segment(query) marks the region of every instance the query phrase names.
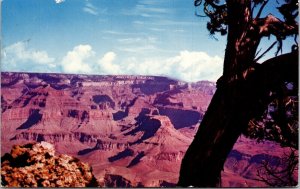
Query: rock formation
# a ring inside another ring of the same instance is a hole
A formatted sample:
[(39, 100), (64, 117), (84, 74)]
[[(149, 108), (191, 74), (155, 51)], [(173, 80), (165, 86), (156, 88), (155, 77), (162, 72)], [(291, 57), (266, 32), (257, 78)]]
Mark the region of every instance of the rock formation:
[(45, 142), (39, 143), (30, 143), (23, 145), (14, 145), (10, 154), (6, 153), (1, 159), (1, 172), (2, 186), (9, 187), (87, 187), (92, 186), (94, 187), (98, 185), (89, 165), (80, 161), (79, 159), (66, 155), (62, 155), (56, 156), (54, 147), (52, 144)]
[[(109, 76), (31, 73), (17, 73), (1, 72), (1, 149), (2, 153), (9, 152), (13, 145), (31, 142), (49, 142), (53, 144), (58, 154), (67, 154), (89, 163), (96, 178), (102, 186), (108, 186), (121, 187), (130, 186), (134, 187), (141, 186), (149, 187), (172, 186), (177, 182), (181, 160), (193, 138), (200, 122), (216, 89), (215, 83), (204, 81), (193, 83), (188, 83), (163, 77), (143, 76)], [(246, 186), (251, 187), (266, 186), (256, 180), (256, 171), (261, 161), (267, 158), (279, 159), (285, 150), (279, 146), (268, 143), (258, 145), (251, 140), (241, 138), (228, 158), (224, 168), (223, 179), (224, 186)], [(270, 149), (274, 149), (271, 156), (260, 155), (270, 153)], [(6, 172), (8, 176), (11, 172)], [(22, 176), (21, 180), (26, 178)]]

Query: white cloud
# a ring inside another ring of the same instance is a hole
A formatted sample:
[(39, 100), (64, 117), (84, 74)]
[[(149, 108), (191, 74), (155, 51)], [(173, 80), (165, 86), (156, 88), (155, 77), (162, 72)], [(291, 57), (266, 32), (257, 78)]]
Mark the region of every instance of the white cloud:
[(215, 81), (221, 76), (222, 72), (222, 60), (220, 57), (216, 56), (213, 57), (204, 52), (188, 51), (181, 51), (177, 56), (171, 57), (163, 59), (149, 59), (141, 61), (134, 57), (132, 57), (124, 61), (116, 63), (115, 61), (116, 54), (113, 52), (109, 52), (104, 55), (98, 62), (101, 71), (99, 72), (102, 74), (124, 74), (133, 75), (131, 74), (140, 75), (162, 75), (170, 77), (179, 79), (185, 81), (193, 82), (201, 80), (206, 80)]
[(148, 36), (146, 37), (137, 37), (121, 38), (116, 40), (122, 44), (136, 44), (138, 46), (142, 46), (140, 45), (144, 43), (149, 44), (155, 44), (157, 42), (157, 38), (152, 36)]
[(132, 16), (136, 16), (151, 17), (155, 17), (160, 18), (162, 14), (170, 14), (174, 12), (174, 10), (169, 8), (161, 8), (163, 7), (159, 3), (147, 1), (140, 1), (136, 6), (130, 9), (125, 9), (121, 11), (122, 14)]
[(93, 15), (98, 15), (98, 12), (97, 11), (87, 7), (85, 7), (84, 6), (83, 11)]
[(158, 5), (162, 2), (160, 1), (146, 0), (140, 0), (139, 3), (139, 4), (150, 5)]
[(141, 63), (135, 62), (136, 65), (130, 67), (134, 70), (129, 70), (137, 73), (135, 74), (154, 75), (164, 75), (186, 81), (195, 82), (195, 81), (204, 80), (216, 81), (220, 77), (222, 73), (222, 59), (217, 56), (212, 57), (208, 55), (208, 54), (204, 52), (188, 51), (184, 50), (186, 51), (182, 51), (176, 56), (161, 60), (153, 60), (149, 59)]
[(140, 33), (132, 33), (120, 31), (110, 30), (103, 30), (102, 33), (105, 34), (119, 36), (136, 36)]
[[(92, 3), (86, 2), (85, 7), (84, 6), (83, 11), (90, 14), (95, 15), (95, 16), (99, 14), (98, 8), (93, 5)], [(103, 9), (101, 12), (101, 13), (105, 13), (106, 11), (106, 9)]]
[(174, 74), (174, 75), (180, 79), (184, 80), (189, 81), (208, 80), (215, 81), (222, 75), (222, 64), (223, 60), (220, 57), (216, 56), (212, 57), (207, 54), (208, 53), (203, 52), (199, 52), (181, 51), (178, 55), (172, 58), (170, 58), (166, 60), (166, 66), (170, 69), (167, 71), (171, 71), (170, 75)]
[[(110, 51), (105, 53), (102, 57), (97, 60), (96, 58), (95, 53), (90, 45), (77, 45), (62, 58), (61, 63), (59, 68), (54, 62), (54, 58), (49, 57), (46, 51), (39, 51), (32, 49), (28, 49), (25, 42), (18, 42), (3, 49), (2, 54), (2, 68), (6, 71), (19, 71), (44, 72), (59, 71), (59, 69), (66, 73), (77, 73), (96, 74), (115, 75), (119, 74), (136, 75), (161, 75), (179, 79), (185, 81), (193, 82), (201, 80), (206, 80), (215, 81), (222, 75), (222, 64), (223, 60), (218, 56), (211, 56), (204, 52), (198, 51), (191, 51), (185, 50), (172, 57), (164, 58), (155, 58), (141, 59), (134, 57), (121, 60), (117, 60), (117, 53)], [(126, 49), (127, 52), (149, 52), (153, 47), (137, 46), (132, 49)], [(140, 41), (140, 38), (122, 38), (121, 42), (126, 43)], [(149, 37), (148, 41), (156, 42), (156, 39)]]
[(66, 0), (55, 0), (55, 3), (59, 4), (60, 3), (64, 2)]
[(181, 21), (173, 20), (159, 19), (161, 20), (157, 20), (157, 21), (152, 23), (152, 25), (157, 26), (178, 26), (176, 27), (181, 26), (195, 26), (199, 23), (195, 22), (189, 21)]
[(113, 52), (109, 52), (105, 54), (101, 60), (100, 58), (100, 63), (111, 63), (115, 60), (116, 56), (117, 55)]
[(36, 70), (37, 67), (41, 67), (51, 68), (55, 68), (56, 66), (54, 63), (55, 59), (51, 57), (49, 57), (48, 53), (45, 51), (40, 51), (33, 49), (29, 49), (26, 42), (21, 41), (4, 48), (2, 54), (2, 65), (4, 69), (14, 71), (19, 71)]
[(159, 28), (148, 28), (153, 31), (160, 32), (165, 31), (167, 29)]
[(54, 61), (54, 58), (49, 57), (46, 51), (37, 51), (33, 49), (26, 49), (26, 43), (21, 41), (13, 44), (5, 48), (4, 49), (5, 57), (9, 58), (8, 62), (15, 63), (18, 61), (24, 62), (27, 61), (32, 61), (39, 64), (46, 64), (50, 63)]
[(122, 72), (120, 67), (121, 66), (113, 62), (116, 58), (116, 53), (112, 52), (107, 52), (98, 62), (100, 70), (100, 73), (105, 74), (121, 74)]
[(148, 12), (149, 13), (169, 13), (172, 11), (169, 9), (163, 8), (151, 7), (144, 5), (139, 4), (135, 6), (137, 7), (136, 8), (137, 12), (142, 13)]
[(62, 63), (62, 68), (64, 72), (69, 73), (91, 73), (92, 71), (92, 67), (90, 64), (90, 63), (85, 62), (85, 61), (93, 56), (94, 56), (95, 53), (90, 45), (77, 45), (79, 46), (75, 46), (71, 52), (70, 50), (64, 58), (63, 56)]
[(117, 49), (124, 52), (128, 53), (143, 54), (149, 54), (151, 51), (151, 53), (160, 51), (162, 50), (158, 48), (157, 45), (159, 42), (159, 41), (156, 37), (150, 36), (140, 36), (138, 37), (131, 37), (121, 38), (117, 39), (120, 45), (118, 45)]
[(146, 44), (144, 45), (145, 44), (140, 44), (140, 46), (135, 46), (119, 47), (118, 49), (125, 52), (132, 53), (146, 53), (150, 51), (159, 50), (153, 45)]

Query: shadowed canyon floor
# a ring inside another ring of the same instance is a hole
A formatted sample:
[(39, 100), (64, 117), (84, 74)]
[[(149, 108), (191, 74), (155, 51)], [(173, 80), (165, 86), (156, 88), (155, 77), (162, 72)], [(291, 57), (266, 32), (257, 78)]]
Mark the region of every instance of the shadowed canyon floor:
[[(1, 121), (1, 154), (8, 153), (14, 144), (23, 144), (34, 141), (39, 142), (44, 141), (54, 144), (57, 154), (67, 154), (78, 158), (82, 161), (89, 163), (97, 180), (103, 186), (148, 186), (174, 186), (177, 181), (181, 161), (187, 148), (191, 142), (199, 124), (215, 91), (215, 84), (207, 81), (202, 81), (195, 83), (187, 83), (163, 77), (141, 76), (98, 76), (51, 74), (23, 73), (11, 73), (3, 72), (1, 76), (1, 106), (2, 110)], [(280, 159), (287, 150), (272, 142), (259, 143), (241, 136), (228, 158), (225, 165), (223, 175), (223, 186), (249, 187), (264, 186), (264, 183), (256, 181), (258, 168), (264, 160)]]

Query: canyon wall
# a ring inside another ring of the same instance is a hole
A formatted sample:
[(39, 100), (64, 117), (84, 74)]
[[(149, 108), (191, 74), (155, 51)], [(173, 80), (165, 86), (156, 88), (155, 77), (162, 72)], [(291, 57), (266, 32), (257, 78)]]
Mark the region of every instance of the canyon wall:
[[(66, 154), (74, 156), (87, 163), (92, 167), (97, 180), (102, 186), (125, 187), (145, 187), (176, 186), (181, 160), (191, 142), (201, 120), (216, 89), (215, 83), (204, 81), (193, 83), (188, 83), (163, 77), (147, 76), (114, 76), (74, 75), (31, 73), (14, 73), (2, 72), (1, 77), (1, 144), (2, 154), (9, 152), (13, 145), (31, 142), (49, 142), (53, 144), (58, 154)], [(244, 149), (254, 148), (251, 140), (241, 138), (226, 162), (224, 172), (224, 186), (253, 187), (266, 185), (255, 180), (256, 178), (255, 171), (261, 161), (272, 158), (280, 158), (285, 149), (270, 143), (260, 146), (249, 152)], [(277, 151), (270, 156), (255, 156), (259, 154), (267, 153), (270, 149), (276, 147)]]

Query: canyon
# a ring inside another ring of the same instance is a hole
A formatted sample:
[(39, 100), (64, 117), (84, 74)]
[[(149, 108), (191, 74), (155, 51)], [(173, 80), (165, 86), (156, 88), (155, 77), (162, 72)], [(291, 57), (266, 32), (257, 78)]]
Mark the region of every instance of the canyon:
[[(203, 116), (216, 89), (216, 84), (208, 81), (189, 83), (165, 77), (153, 76), (129, 76), (123, 75), (113, 76), (31, 73), (23, 73), (1, 72), (1, 151), (2, 155), (9, 152), (13, 146), (33, 142), (47, 142), (53, 144), (57, 154), (66, 154), (77, 158), (91, 166), (96, 179), (101, 186), (114, 187), (170, 187), (175, 186), (178, 179), (181, 161), (198, 128)], [(258, 181), (257, 172), (263, 161), (278, 161), (290, 150), (273, 142), (265, 141), (261, 143), (241, 136), (228, 157), (222, 175), (222, 187), (265, 187), (265, 183)]]

